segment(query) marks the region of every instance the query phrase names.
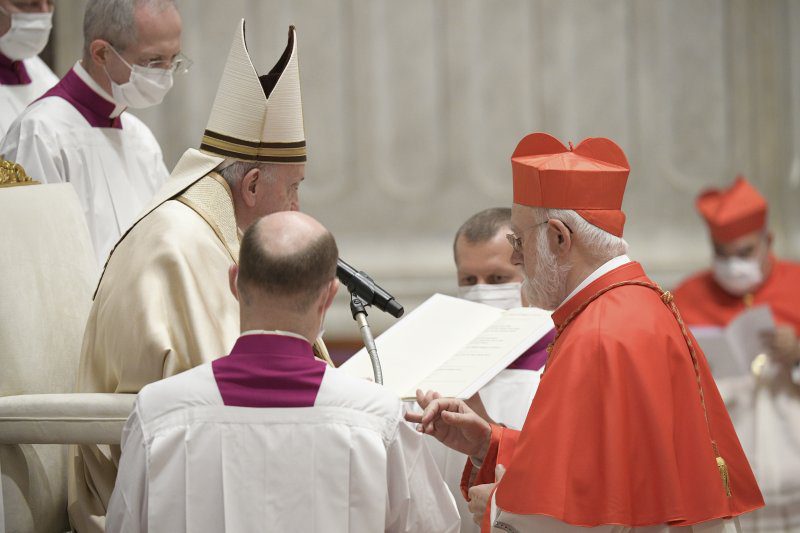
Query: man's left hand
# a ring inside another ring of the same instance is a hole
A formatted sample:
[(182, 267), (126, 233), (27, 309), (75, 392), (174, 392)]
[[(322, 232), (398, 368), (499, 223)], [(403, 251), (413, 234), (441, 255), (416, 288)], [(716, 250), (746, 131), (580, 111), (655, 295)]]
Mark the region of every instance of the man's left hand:
[(477, 485), (470, 488), (468, 492), (469, 500), (468, 505), (468, 509), (473, 515), (473, 521), (480, 526), (482, 522), (489, 505), (489, 500), (494, 489), (505, 473), (505, 469), (503, 465), (497, 465), (495, 469), (495, 475), (496, 479), (495, 483)]

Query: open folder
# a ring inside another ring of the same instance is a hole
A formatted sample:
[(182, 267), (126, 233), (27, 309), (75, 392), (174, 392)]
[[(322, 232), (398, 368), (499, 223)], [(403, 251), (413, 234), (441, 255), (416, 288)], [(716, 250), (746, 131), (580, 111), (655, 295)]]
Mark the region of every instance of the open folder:
[(775, 323), (769, 307), (762, 305), (745, 310), (724, 328), (714, 327), (691, 327), (693, 333), (705, 355), (715, 379), (744, 376), (751, 374), (753, 361), (759, 358), (764, 358), (769, 349), (762, 337), (762, 333), (775, 331)]
[[(519, 308), (506, 311), (486, 305), (439, 294), (435, 294), (377, 338), (376, 345), (382, 369), (385, 386), (404, 399), (414, 399), (416, 389), (439, 391), (443, 396), (467, 399), (551, 330), (554, 326), (549, 312), (532, 308)], [(367, 350), (362, 349), (340, 367), (344, 372), (366, 379), (373, 379), (373, 371)]]

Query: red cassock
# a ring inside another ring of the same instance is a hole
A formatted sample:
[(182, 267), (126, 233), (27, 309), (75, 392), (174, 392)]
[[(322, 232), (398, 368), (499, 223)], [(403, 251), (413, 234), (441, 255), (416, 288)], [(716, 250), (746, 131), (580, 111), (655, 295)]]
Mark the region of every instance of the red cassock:
[(773, 268), (765, 283), (753, 294), (742, 297), (733, 296), (723, 290), (715, 281), (710, 271), (699, 273), (685, 281), (674, 291), (675, 301), (687, 325), (694, 326), (725, 326), (749, 306), (768, 304), (777, 323), (793, 326), (800, 336), (800, 264), (773, 259)]
[[(495, 465), (502, 464), (508, 468), (495, 493), (497, 507), (512, 513), (546, 515), (572, 525), (587, 526), (614, 524), (634, 527), (661, 524), (681, 526), (738, 515), (763, 506), (763, 499), (701, 350), (695, 350), (695, 365), (681, 326), (670, 307), (668, 295), (663, 298), (637, 262), (618, 267), (594, 281), (555, 312), (553, 318), (560, 333), (521, 432), (493, 426), (491, 446), (473, 484), (493, 483)], [(729, 494), (716, 458), (720, 456), (727, 464)], [(468, 461), (462, 483), (465, 494), (473, 466)], [(488, 510), (483, 531), (489, 531)]]

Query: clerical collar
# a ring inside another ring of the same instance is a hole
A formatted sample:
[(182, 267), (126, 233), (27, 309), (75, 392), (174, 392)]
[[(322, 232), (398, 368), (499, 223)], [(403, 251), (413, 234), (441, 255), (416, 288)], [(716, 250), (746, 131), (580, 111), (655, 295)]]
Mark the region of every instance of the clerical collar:
[(39, 100), (50, 97), (60, 97), (70, 103), (84, 118), (93, 127), (122, 129), (122, 123), (120, 115), (121, 109), (109, 100), (106, 93), (99, 87), (78, 62), (58, 83), (39, 98)]
[(24, 61), (20, 60), (12, 60), (0, 52), (0, 85), (26, 85), (31, 83), (31, 79), (27, 71)]
[(602, 265), (580, 283), (563, 301), (559, 306), (560, 308), (567, 303), (567, 302), (590, 284), (605, 274), (623, 265), (631, 262), (631, 259), (626, 255), (620, 255), (608, 261)]
[(303, 340), (311, 344), (313, 343), (307, 339), (303, 336), (296, 333), (287, 331), (279, 330), (248, 330), (241, 333), (240, 336), (241, 337), (249, 335), (278, 335), (291, 337)]
[(119, 105), (114, 101), (112, 96), (101, 87), (89, 74), (82, 65), (82, 61), (78, 60), (73, 68), (73, 69), (78, 76), (89, 88), (106, 101), (114, 105), (113, 109), (108, 116), (113, 119), (117, 117), (126, 109), (125, 106)]

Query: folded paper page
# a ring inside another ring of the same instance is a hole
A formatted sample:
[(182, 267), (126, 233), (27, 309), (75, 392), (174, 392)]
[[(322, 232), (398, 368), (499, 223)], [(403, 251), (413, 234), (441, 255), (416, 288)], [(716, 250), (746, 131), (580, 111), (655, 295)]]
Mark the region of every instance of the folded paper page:
[[(384, 384), (402, 398), (412, 398), (417, 388), (438, 391), (444, 396), (467, 398), (472, 395), (552, 329), (553, 325), (549, 312), (531, 308), (523, 308), (506, 311), (437, 293), (375, 340), (384, 376)], [(367, 351), (363, 349), (340, 367), (347, 373), (367, 379), (372, 379), (372, 370)]]

